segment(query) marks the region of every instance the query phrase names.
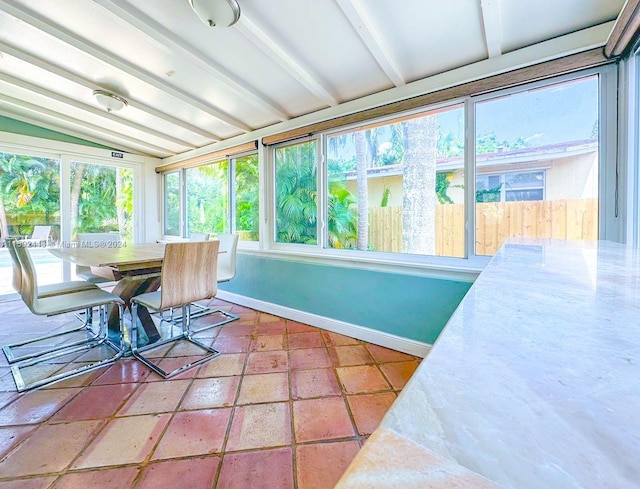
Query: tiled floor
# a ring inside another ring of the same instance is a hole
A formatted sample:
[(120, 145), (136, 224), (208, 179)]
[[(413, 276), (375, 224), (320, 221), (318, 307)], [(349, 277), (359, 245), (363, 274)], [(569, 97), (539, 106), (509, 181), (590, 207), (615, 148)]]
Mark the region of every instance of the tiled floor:
[[(4, 355), (0, 363), (0, 489), (81, 488), (234, 488), (304, 489), (332, 487), (374, 429), (417, 366), (419, 359), (353, 339), (214, 299), (214, 303), (241, 316), (239, 321), (203, 332), (223, 354), (218, 357), (171, 380), (163, 380), (129, 357), (115, 365), (18, 396)], [(26, 331), (42, 331), (75, 321), (71, 316), (46, 318), (32, 316), (19, 301), (0, 303), (0, 345), (14, 341)], [(194, 350), (181, 343), (161, 348), (165, 368), (188, 359)]]

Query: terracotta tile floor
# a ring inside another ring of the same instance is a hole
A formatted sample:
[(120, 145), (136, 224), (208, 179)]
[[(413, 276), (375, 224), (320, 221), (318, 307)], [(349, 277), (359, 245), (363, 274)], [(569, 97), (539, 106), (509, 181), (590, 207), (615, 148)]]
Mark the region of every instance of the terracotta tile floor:
[[(0, 358), (0, 489), (145, 488), (220, 488), (319, 489), (333, 486), (379, 422), (417, 366), (418, 358), (215, 299), (212, 303), (240, 315), (240, 320), (198, 334), (210, 340), (222, 355), (171, 380), (163, 380), (129, 357), (114, 365), (25, 394), (17, 394), (5, 357)], [(30, 314), (20, 301), (0, 303), (0, 345), (75, 322), (71, 315), (40, 319)], [(165, 368), (172, 368), (194, 356), (194, 350), (180, 343), (157, 349)], [(213, 320), (202, 318), (200, 324)]]

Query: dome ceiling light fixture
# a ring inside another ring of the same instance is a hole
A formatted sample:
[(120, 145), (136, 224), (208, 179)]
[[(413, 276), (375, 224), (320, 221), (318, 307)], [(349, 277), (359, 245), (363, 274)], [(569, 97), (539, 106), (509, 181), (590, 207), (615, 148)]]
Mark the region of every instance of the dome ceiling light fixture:
[(211, 27), (229, 27), (236, 23), (240, 17), (240, 7), (237, 0), (188, 0), (191, 7), (202, 22)]
[(99, 105), (106, 109), (109, 113), (118, 111), (122, 109), (128, 105), (128, 101), (124, 98), (114, 93), (107, 90), (98, 89), (100, 90), (94, 90), (93, 93)]

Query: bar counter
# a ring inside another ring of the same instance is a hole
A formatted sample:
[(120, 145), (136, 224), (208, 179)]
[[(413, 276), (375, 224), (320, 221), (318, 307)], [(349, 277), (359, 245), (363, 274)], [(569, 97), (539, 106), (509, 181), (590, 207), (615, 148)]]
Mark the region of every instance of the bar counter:
[(382, 488), (511, 488), (515, 489), (640, 488), (640, 251), (613, 242), (510, 240), (501, 248), (467, 293), (431, 350), (374, 433), (370, 437), (336, 487), (340, 489)]

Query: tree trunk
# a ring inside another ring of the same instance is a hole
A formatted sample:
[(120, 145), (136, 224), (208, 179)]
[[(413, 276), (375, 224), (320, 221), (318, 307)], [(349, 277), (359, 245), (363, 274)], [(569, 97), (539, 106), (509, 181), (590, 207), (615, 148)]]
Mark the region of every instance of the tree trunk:
[(367, 167), (366, 149), (367, 143), (363, 131), (354, 132), (355, 143), (356, 161), (357, 187), (357, 241), (356, 246), (358, 250), (368, 250), (368, 241), (369, 227)]
[(73, 177), (70, 193), (70, 205), (71, 209), (70, 216), (72, 226), (71, 231), (72, 234), (76, 233), (76, 229), (79, 224), (79, 203), (82, 183), (84, 176), (86, 165), (87, 164), (75, 162), (75, 173)]
[(409, 120), (403, 123), (405, 132), (405, 149), (403, 161), (403, 252), (407, 253), (435, 255), (435, 215), (436, 197), (435, 186), (437, 143), (437, 120), (435, 116), (428, 116)]

